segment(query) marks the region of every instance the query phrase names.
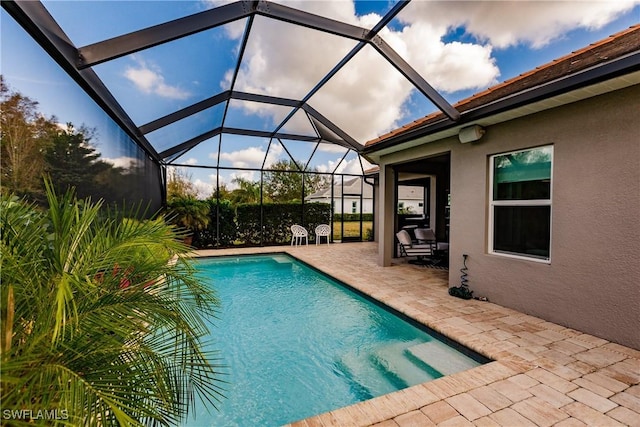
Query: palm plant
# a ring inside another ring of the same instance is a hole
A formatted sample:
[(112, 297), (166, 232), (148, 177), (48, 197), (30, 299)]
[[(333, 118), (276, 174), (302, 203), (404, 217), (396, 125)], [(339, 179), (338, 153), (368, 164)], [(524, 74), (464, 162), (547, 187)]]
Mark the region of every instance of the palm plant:
[(210, 220), (209, 214), (210, 212), (209, 204), (205, 201), (199, 200), (193, 197), (176, 197), (171, 200), (168, 205), (168, 219), (173, 223), (182, 228), (183, 236), (185, 243), (190, 244), (193, 232), (206, 228)]
[(190, 230), (199, 230), (204, 228), (208, 225), (209, 219), (209, 207), (206, 202), (190, 197), (186, 197), (184, 198), (176, 198), (171, 201), (168, 206), (170, 220), (179, 226), (183, 227)]
[[(203, 338), (208, 332), (207, 319), (216, 315), (217, 301), (212, 291), (201, 282), (184, 256), (189, 249), (176, 239), (173, 229), (162, 220), (136, 221), (102, 213), (101, 202), (77, 201), (70, 192), (58, 197), (47, 182), (48, 211), (41, 211), (15, 197), (3, 195), (0, 200), (2, 290), (1, 299), (1, 396), (3, 409), (32, 411), (19, 413), (13, 424), (31, 424), (26, 414), (46, 416), (34, 421), (47, 424), (88, 425), (172, 425), (186, 416), (196, 396), (214, 405), (221, 397), (220, 365), (214, 354), (204, 352)], [(58, 421), (52, 422), (45, 414), (56, 415)]]

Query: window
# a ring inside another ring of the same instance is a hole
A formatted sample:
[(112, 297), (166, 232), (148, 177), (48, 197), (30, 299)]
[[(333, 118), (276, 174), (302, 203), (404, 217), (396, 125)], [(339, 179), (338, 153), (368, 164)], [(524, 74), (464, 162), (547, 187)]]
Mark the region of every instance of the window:
[(552, 189), (552, 168), (553, 146), (547, 146), (491, 156), (490, 161), (491, 176), (489, 252), (546, 261), (550, 259)]
[(357, 203), (358, 202), (354, 201), (352, 203), (352, 213), (357, 213)]

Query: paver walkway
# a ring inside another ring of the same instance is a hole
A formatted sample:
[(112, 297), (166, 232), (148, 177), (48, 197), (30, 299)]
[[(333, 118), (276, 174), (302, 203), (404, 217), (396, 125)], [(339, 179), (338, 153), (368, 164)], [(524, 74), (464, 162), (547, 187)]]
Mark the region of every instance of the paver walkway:
[(432, 426), (640, 426), (640, 351), (617, 344), (488, 302), (458, 299), (448, 295), (448, 272), (406, 264), (383, 268), (377, 265), (376, 245), (371, 243), (346, 243), (319, 246), (252, 248), (206, 251), (199, 251), (199, 255), (221, 255), (247, 253), (285, 252), (366, 293), (427, 326), (492, 359), (491, 363), (293, 423), (290, 427), (340, 426), (415, 427)]

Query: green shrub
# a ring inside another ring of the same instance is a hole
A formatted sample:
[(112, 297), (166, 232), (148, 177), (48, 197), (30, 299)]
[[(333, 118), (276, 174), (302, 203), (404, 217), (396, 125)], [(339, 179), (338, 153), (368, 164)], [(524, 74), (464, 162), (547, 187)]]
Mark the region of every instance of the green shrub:
[(374, 241), (374, 234), (372, 228), (367, 228), (365, 231), (365, 241)]
[(190, 197), (174, 198), (167, 204), (167, 209), (168, 213), (167, 217), (170, 222), (191, 231), (192, 232), (206, 228), (209, 222), (209, 206), (207, 202)]
[[(0, 300), (2, 333), (1, 338), (0, 384), (2, 407), (7, 410), (60, 411), (66, 418), (60, 425), (178, 425), (198, 398), (211, 402), (218, 400), (221, 392), (215, 356), (204, 348), (203, 338), (208, 335), (207, 320), (216, 315), (218, 303), (213, 292), (197, 276), (186, 255), (190, 249), (177, 239), (173, 227), (166, 225), (162, 218), (145, 221), (129, 220), (101, 214), (102, 202), (77, 201), (71, 192), (57, 197), (47, 182), (49, 208), (43, 211), (13, 197), (3, 195), (0, 199), (0, 237), (2, 282)], [(26, 420), (12, 420), (11, 425), (35, 425)]]
[[(337, 222), (343, 221), (342, 220), (344, 216), (344, 221), (350, 222), (351, 221), (360, 221), (360, 219), (361, 215), (357, 213), (353, 214), (354, 213), (347, 213), (343, 214), (334, 214), (334, 221)], [(373, 221), (373, 214), (371, 213), (366, 213), (362, 214), (362, 221)]]
[(209, 221), (207, 226), (203, 229), (196, 232), (194, 236), (193, 245), (197, 248), (224, 247), (232, 246), (238, 237), (235, 215), (235, 210), (229, 200), (221, 200), (219, 203), (215, 200), (208, 200), (204, 202), (209, 205)]

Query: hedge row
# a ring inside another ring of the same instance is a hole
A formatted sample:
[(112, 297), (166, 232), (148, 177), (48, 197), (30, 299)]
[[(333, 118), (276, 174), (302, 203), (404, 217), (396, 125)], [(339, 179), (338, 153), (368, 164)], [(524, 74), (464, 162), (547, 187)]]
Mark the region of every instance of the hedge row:
[(362, 221), (373, 221), (373, 213), (366, 213), (361, 215), (357, 213), (346, 213), (344, 214), (334, 214), (334, 221), (342, 221), (344, 216), (344, 221), (350, 222), (353, 221), (360, 221), (360, 217), (362, 216)]
[[(222, 202), (217, 205), (215, 201), (210, 201), (210, 221), (207, 228), (195, 233), (193, 245), (199, 248), (204, 248), (218, 246), (231, 246), (237, 241), (249, 245), (276, 245), (290, 242), (291, 237), (290, 226), (294, 224), (301, 224), (310, 231), (310, 238), (313, 239), (313, 231), (317, 225), (324, 223), (328, 224), (330, 220), (331, 206), (325, 203), (309, 203), (304, 205), (297, 203), (266, 203), (262, 205), (262, 213), (260, 204), (240, 204), (234, 210), (228, 202)], [(220, 221), (220, 233), (217, 239), (217, 227), (218, 217)]]
[[(218, 203), (214, 200), (207, 200), (202, 203), (208, 203), (209, 207), (209, 222), (207, 227), (202, 230), (198, 230), (194, 233), (193, 246), (199, 248), (203, 248), (221, 246), (232, 246), (236, 240), (238, 235), (235, 220), (235, 210), (229, 201), (221, 201)], [(218, 228), (218, 218), (219, 220), (219, 231)]]

